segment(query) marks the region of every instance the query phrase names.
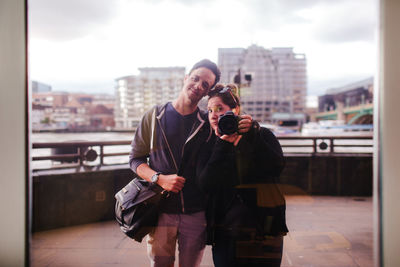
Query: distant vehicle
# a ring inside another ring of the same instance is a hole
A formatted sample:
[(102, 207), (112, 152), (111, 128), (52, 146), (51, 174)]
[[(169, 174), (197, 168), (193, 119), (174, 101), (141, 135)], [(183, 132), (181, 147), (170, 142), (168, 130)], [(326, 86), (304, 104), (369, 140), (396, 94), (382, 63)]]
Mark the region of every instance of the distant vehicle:
[(277, 121), (278, 128), (284, 129), (288, 131), (295, 132), (300, 132), (301, 128), (301, 121), (297, 120), (281, 120)]

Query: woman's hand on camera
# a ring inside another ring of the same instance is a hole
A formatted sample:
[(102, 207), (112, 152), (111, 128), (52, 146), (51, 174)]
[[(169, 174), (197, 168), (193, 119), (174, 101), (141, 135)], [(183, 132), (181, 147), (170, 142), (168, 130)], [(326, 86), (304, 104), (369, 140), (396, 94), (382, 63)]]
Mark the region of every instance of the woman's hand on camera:
[(241, 118), (238, 124), (238, 129), (239, 133), (244, 134), (242, 133), (247, 133), (250, 129), (252, 125), (252, 117), (250, 115), (244, 114), (245, 115), (240, 115)]

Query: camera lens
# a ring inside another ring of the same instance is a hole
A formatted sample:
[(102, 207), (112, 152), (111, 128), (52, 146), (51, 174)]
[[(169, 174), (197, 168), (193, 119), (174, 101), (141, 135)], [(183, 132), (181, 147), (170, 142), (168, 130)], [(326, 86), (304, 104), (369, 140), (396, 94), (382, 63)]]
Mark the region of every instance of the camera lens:
[(233, 112), (229, 111), (219, 117), (218, 124), (218, 130), (221, 135), (227, 134), (225, 135), (230, 135), (238, 131), (238, 121), (237, 117)]

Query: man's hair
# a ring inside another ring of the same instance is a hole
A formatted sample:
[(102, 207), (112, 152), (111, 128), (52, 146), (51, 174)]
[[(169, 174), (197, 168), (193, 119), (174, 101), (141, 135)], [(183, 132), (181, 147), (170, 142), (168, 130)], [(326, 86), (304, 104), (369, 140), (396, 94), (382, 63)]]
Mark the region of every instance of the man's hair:
[(189, 74), (190, 74), (195, 70), (203, 67), (208, 69), (213, 72), (216, 77), (215, 76), (215, 81), (213, 85), (209, 88), (211, 89), (212, 88), (219, 82), (221, 74), (220, 70), (217, 65), (213, 62), (207, 59), (203, 59), (195, 64), (194, 65), (190, 71)]

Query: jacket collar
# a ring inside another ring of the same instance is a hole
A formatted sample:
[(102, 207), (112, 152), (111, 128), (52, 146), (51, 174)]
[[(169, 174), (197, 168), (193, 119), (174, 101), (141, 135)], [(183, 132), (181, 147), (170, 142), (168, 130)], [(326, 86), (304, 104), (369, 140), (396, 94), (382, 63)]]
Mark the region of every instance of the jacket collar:
[[(186, 143), (189, 141), (196, 135), (206, 122), (204, 118), (202, 117), (201, 112), (199, 108), (196, 109), (198, 110), (194, 111), (197, 113), (196, 116), (197, 121), (194, 129), (193, 129), (185, 143)], [(158, 107), (158, 114), (156, 117), (157, 119), (161, 121), (161, 118), (164, 116), (166, 107), (170, 102), (167, 102), (166, 104), (159, 106)], [(210, 132), (209, 136), (211, 135), (211, 127), (208, 128), (210, 128)], [(206, 140), (208, 141), (209, 138)]]

